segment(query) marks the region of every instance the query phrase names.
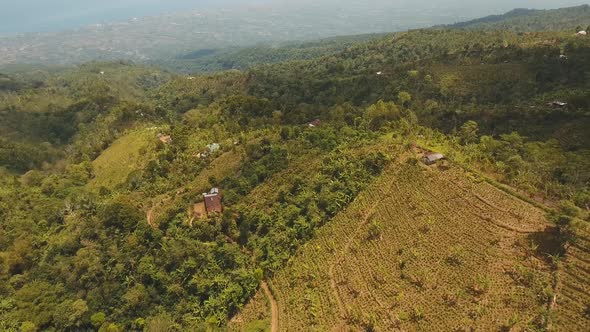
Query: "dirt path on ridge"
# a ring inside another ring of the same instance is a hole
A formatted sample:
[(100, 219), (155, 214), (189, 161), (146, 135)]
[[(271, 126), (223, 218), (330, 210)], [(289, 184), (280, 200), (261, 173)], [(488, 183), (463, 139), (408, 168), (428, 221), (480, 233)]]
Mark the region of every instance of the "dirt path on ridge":
[(278, 304), (268, 286), (266, 282), (262, 280), (261, 284), (261, 288), (262, 288), (270, 303), (271, 307), (271, 332), (278, 332), (279, 328), (278, 321)]

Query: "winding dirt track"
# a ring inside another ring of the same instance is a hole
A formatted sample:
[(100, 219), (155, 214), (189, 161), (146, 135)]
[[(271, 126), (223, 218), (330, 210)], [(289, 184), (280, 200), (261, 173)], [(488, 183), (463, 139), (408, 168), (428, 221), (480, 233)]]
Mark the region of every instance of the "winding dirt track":
[(147, 210), (146, 215), (147, 223), (152, 227), (156, 227), (155, 223), (157, 215), (156, 216), (157, 209), (167, 202), (172, 199), (172, 194), (174, 191), (185, 190), (185, 186), (180, 188), (158, 196), (152, 199), (151, 207)]
[(270, 303), (271, 307), (271, 332), (278, 332), (279, 328), (278, 321), (278, 305), (267, 284), (265, 281), (261, 281), (261, 286)]

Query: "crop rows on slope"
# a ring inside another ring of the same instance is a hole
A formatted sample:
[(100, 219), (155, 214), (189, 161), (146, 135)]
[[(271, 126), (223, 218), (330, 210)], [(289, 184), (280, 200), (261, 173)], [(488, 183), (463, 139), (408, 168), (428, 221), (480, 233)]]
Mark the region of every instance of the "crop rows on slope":
[(255, 330), (255, 328), (263, 328), (270, 325), (270, 308), (267, 297), (265, 295), (262, 289), (260, 289), (241, 310), (238, 316), (229, 321), (228, 326), (228, 331), (236, 331)]
[[(353, 324), (376, 324), (383, 329), (401, 328), (405, 330), (424, 323), (428, 327), (446, 330), (471, 326), (496, 328), (511, 318), (511, 314), (517, 310), (524, 316), (522, 320), (532, 319), (547, 298), (523, 289), (511, 277), (511, 273), (532, 273), (533, 282), (539, 283), (535, 291), (550, 284), (547, 271), (544, 267), (538, 273), (514, 259), (522, 255), (513, 247), (520, 236), (489, 221), (494, 218), (508, 220), (504, 206), (494, 210), (473, 194), (467, 194), (453, 183), (461, 179), (456, 173), (426, 173), (408, 168), (398, 176), (399, 182), (392, 183), (394, 190), (379, 207), (374, 217), (376, 223), (382, 226), (381, 235), (377, 241), (358, 237), (355, 251), (340, 269), (341, 284), (348, 296), (345, 301), (352, 307), (350, 318)], [(363, 317), (363, 308), (373, 308), (373, 317)], [(540, 263), (534, 260), (530, 265)]]
[(577, 233), (578, 238), (575, 244), (568, 249), (568, 252), (559, 271), (559, 284), (556, 298), (554, 326), (556, 331), (566, 330), (574, 332), (580, 331), (587, 331), (590, 324), (590, 291), (588, 288), (588, 282), (590, 279), (590, 228), (586, 225), (582, 225)]
[[(296, 278), (295, 282), (304, 286), (298, 292), (302, 296), (288, 299), (292, 302), (284, 303), (283, 289), (273, 287), (274, 281), (269, 283), (278, 302), (279, 312), (279, 325), (284, 326), (316, 326), (325, 317), (330, 317), (328, 322), (333, 322), (333, 317), (338, 316), (338, 305), (330, 292), (322, 293), (315, 292), (316, 285), (322, 285), (318, 288), (330, 289), (330, 280), (328, 271), (321, 271), (321, 267), (326, 264), (323, 260), (337, 250), (340, 244), (346, 242), (347, 235), (336, 232), (336, 230), (353, 225), (331, 225), (339, 220), (346, 222), (349, 220), (336, 218), (321, 228), (321, 232), (329, 231), (342, 237), (337, 239), (331, 238), (317, 237), (303, 246), (312, 249), (306, 256), (312, 263), (298, 266), (291, 272), (287, 266), (289, 278)], [(289, 192), (298, 178), (303, 174), (308, 175), (299, 186), (309, 186), (314, 180), (314, 174), (319, 173), (323, 160), (313, 153), (306, 153), (299, 158), (290, 161), (289, 168), (275, 174), (261, 185), (256, 188), (248, 195), (247, 200), (249, 208), (260, 209), (267, 209), (269, 213), (275, 207), (270, 204), (278, 200), (279, 192)], [(392, 146), (384, 141), (380, 141), (376, 144), (356, 146), (352, 149), (345, 149), (347, 155), (353, 158), (362, 158), (372, 153), (379, 152), (390, 155), (396, 153), (397, 149), (392, 150)], [(294, 305), (305, 308), (305, 313), (296, 317), (291, 317), (286, 307)], [(356, 203), (359, 217), (367, 209)], [(355, 202), (363, 202), (368, 200), (358, 197)], [(306, 252), (305, 248), (299, 251), (300, 254)], [(370, 190), (360, 195), (365, 197)], [(284, 272), (280, 272), (277, 280)]]
[(481, 201), (497, 212), (503, 212), (503, 216), (502, 223), (505, 227), (521, 233), (526, 233), (543, 232), (547, 224), (541, 221), (546, 218), (544, 210), (532, 208), (530, 204), (514, 197), (483, 181), (471, 183), (469, 188), (472, 194), (476, 196)]
[(385, 175), (365, 191), (360, 194), (344, 213), (337, 215), (334, 220), (322, 227), (315, 238), (306, 244), (290, 262), (286, 268), (275, 276), (273, 283), (276, 297), (279, 304), (279, 322), (280, 330), (299, 330), (304, 327), (320, 330), (329, 330), (340, 322), (340, 313), (337, 300), (332, 292), (329, 268), (338, 261), (341, 252), (350, 238), (374, 203), (372, 198), (377, 194), (377, 190), (389, 175)]
[[(322, 330), (341, 328), (343, 324), (356, 328), (373, 327), (382, 330), (411, 330), (419, 328), (447, 330), (472, 327), (493, 329), (512, 324), (534, 324), (547, 302), (547, 294), (552, 286), (548, 265), (528, 254), (520, 244), (527, 241), (529, 232), (542, 231), (546, 226), (542, 212), (484, 183), (472, 182), (460, 170), (454, 169), (444, 172), (423, 170), (419, 167), (407, 165), (396, 171), (392, 169), (360, 196), (349, 208), (321, 230), (318, 237), (309, 243), (273, 281), (281, 313), (281, 330), (296, 330), (304, 326)], [(338, 302), (344, 303), (345, 319), (341, 318)]]

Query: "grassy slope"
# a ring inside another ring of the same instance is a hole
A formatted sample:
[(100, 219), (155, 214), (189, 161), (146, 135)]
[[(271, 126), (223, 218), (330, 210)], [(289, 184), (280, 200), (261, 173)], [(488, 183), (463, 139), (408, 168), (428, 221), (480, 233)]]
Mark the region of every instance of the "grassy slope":
[(157, 132), (150, 129), (141, 129), (132, 132), (118, 139), (97, 158), (92, 163), (95, 177), (88, 183), (88, 188), (97, 189), (103, 186), (107, 188), (112, 189), (118, 185), (124, 183), (130, 173), (141, 168), (146, 161), (143, 157), (147, 154), (141, 152), (148, 148), (151, 141), (155, 141)]
[[(361, 194), (348, 209), (319, 231), (318, 236), (301, 250), (285, 270), (279, 273), (271, 282), (279, 304), (279, 322), (281, 330), (297, 330), (308, 325), (320, 331), (338, 327), (366, 328), (371, 325), (380, 330), (452, 329), (472, 326), (488, 329), (496, 329), (514, 319), (522, 326), (538, 315), (546, 304), (546, 297), (540, 294), (551, 286), (551, 275), (547, 263), (530, 255), (523, 246), (534, 233), (542, 234), (547, 225), (543, 212), (484, 183), (473, 182), (457, 168), (445, 172), (424, 170), (417, 166), (399, 165), (391, 169), (368, 190)], [(368, 240), (368, 230), (374, 222), (382, 232), (376, 239)], [(523, 274), (530, 285), (523, 288)], [(248, 307), (243, 314), (256, 311)], [(519, 317), (511, 316), (518, 311)]]

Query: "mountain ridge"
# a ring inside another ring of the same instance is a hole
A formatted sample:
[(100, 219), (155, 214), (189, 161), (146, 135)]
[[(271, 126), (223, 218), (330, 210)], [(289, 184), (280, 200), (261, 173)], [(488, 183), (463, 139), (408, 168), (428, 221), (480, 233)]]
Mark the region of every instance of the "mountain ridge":
[[(201, 74), (180, 74), (129, 61), (95, 62), (60, 69), (23, 66), (0, 78), (0, 331), (96, 330), (100, 332), (186, 330), (193, 331), (238, 330), (242, 331), (329, 329), (381, 330), (562, 330), (584, 332), (589, 323), (590, 299), (588, 292), (590, 252), (590, 137), (586, 134), (590, 123), (590, 39), (574, 35), (573, 29), (522, 33), (512, 31), (456, 29), (420, 29), (357, 40), (346, 39), (275, 50), (250, 51), (234, 61), (245, 69)], [(208, 192), (220, 193), (223, 210), (207, 211), (202, 194)]]
[[(114, 23), (93, 25), (71, 31), (24, 35), (0, 38), (0, 66), (17, 63), (42, 64), (75, 64), (94, 60), (110, 61), (124, 59), (145, 62), (151, 60), (172, 59), (180, 55), (204, 49), (228, 49), (266, 43), (273, 44), (297, 40), (308, 41), (339, 35), (391, 32), (425, 27), (469, 18), (468, 13), (453, 13), (450, 9), (430, 10), (424, 6), (414, 8), (412, 16), (399, 5), (376, 1), (376, 3), (358, 4), (351, 8), (339, 8), (336, 12), (320, 6), (274, 6), (252, 7), (247, 10), (234, 9), (191, 11), (176, 14), (140, 18)], [(364, 16), (357, 13), (369, 13)]]
[(556, 30), (571, 30), (578, 25), (583, 29), (590, 25), (590, 5), (585, 4), (579, 6), (547, 10), (529, 9), (523, 8), (515, 9), (504, 14), (500, 15), (493, 15), (473, 20), (442, 26), (442, 28), (471, 29), (495, 29), (499, 30), (523, 32), (529, 31)]

